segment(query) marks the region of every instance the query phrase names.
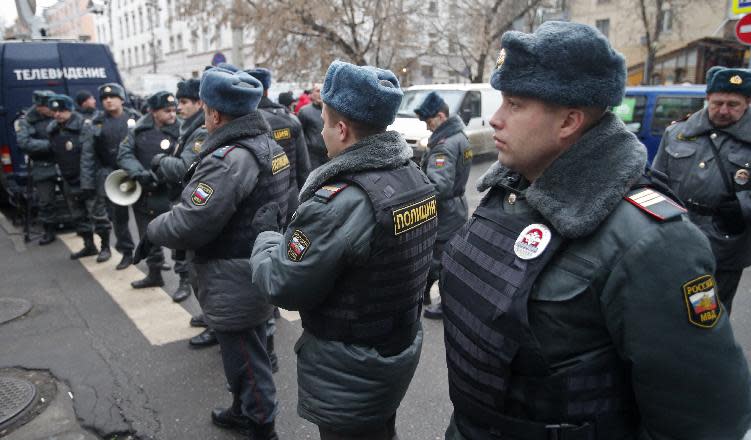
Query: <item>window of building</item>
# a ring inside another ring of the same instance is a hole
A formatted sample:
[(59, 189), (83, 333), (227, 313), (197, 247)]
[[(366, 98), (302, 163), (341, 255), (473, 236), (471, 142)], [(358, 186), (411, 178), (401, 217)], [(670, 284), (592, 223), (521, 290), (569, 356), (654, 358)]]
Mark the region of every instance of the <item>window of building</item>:
[(138, 10), (138, 16), (139, 28), (139, 32), (143, 33), (144, 31), (143, 12), (141, 7), (139, 7)]
[(609, 30), (610, 20), (608, 19), (603, 19), (599, 20), (596, 20), (595, 27), (607, 38), (609, 38)]
[(432, 82), (433, 78), (433, 66), (431, 65), (424, 65), (422, 66), (421, 67), (421, 75), (426, 83), (428, 83)]
[(169, 39), (169, 52), (171, 52), (175, 50), (175, 40), (174, 36), (170, 36)]
[(134, 49), (134, 63), (135, 65), (139, 65), (141, 61), (140, 58), (139, 49), (137, 45)]
[(128, 66), (132, 66), (132, 52), (130, 48), (128, 49), (127, 50), (127, 64)]
[(208, 26), (204, 26), (202, 36), (202, 45), (203, 51), (208, 51), (209, 49), (210, 38), (209, 37)]
[(672, 31), (672, 23), (673, 17), (672, 10), (669, 5), (667, 8), (662, 10), (662, 32), (668, 33)]
[(121, 64), (125, 65), (126, 60), (125, 53), (125, 49), (121, 50), (120, 59)]
[(430, 1), (429, 4), (429, 9), (428, 7), (429, 12), (433, 13), (437, 12), (437, 2), (435, 1)]
[(183, 48), (183, 39), (182, 34), (178, 34), (177, 37), (177, 50), (182, 50)]
[(163, 51), (162, 42), (161, 40), (158, 40), (157, 45), (157, 59), (162, 59), (163, 55)]
[(193, 30), (191, 33), (191, 42), (190, 40), (191, 48), (191, 52), (193, 53), (197, 53), (198, 51), (198, 38), (195, 32)]
[(124, 37), (124, 32), (123, 19), (121, 16), (119, 19), (119, 36), (122, 40)]

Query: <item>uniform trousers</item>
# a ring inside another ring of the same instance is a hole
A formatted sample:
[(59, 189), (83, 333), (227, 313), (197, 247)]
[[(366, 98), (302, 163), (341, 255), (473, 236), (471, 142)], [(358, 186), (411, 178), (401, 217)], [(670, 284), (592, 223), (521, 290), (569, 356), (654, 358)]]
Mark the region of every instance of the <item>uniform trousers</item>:
[[(152, 245), (146, 260), (147, 266), (150, 268), (156, 268), (160, 270), (165, 261), (162, 247), (160, 246)], [(156, 217), (134, 208), (134, 215), (140, 238), (146, 237), (148, 224)]]
[(36, 191), (38, 203), (38, 220), (44, 225), (54, 225), (57, 221), (54, 202), (55, 201), (56, 177), (51, 177), (46, 179), (38, 180), (35, 179), (33, 183)]
[(225, 374), (233, 399), (232, 411), (236, 414), (241, 414), (249, 418), (255, 423), (260, 425), (273, 422), (278, 411), (275, 386), (273, 379), (270, 362), (266, 348), (266, 325), (263, 323), (254, 327), (237, 332), (215, 331), (220, 347)]
[(96, 233), (101, 236), (109, 236), (111, 225), (106, 211), (105, 200), (99, 195), (90, 198), (84, 199), (82, 190), (79, 185), (70, 184), (67, 180), (63, 180), (63, 189), (66, 201), (76, 228), (76, 232), (80, 234), (87, 233)]

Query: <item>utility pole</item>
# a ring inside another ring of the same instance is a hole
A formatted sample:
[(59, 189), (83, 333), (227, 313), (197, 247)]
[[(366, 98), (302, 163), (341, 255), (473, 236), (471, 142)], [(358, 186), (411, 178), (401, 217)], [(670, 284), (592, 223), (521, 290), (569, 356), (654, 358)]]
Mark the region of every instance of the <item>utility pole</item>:
[(152, 73), (157, 73), (158, 68), (157, 59), (158, 61), (156, 30), (156, 22), (157, 24), (160, 9), (159, 7), (158, 0), (147, 0), (146, 4), (148, 12), (150, 8), (150, 13), (148, 13), (150, 30), (151, 32), (151, 39), (150, 44), (152, 64)]

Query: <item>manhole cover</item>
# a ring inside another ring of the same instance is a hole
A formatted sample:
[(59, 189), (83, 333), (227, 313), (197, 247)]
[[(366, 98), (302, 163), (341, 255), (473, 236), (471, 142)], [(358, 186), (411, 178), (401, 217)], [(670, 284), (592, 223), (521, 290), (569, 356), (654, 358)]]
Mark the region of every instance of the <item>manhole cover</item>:
[(27, 381), (10, 377), (0, 377), (0, 429), (7, 422), (23, 411), (34, 401), (36, 394), (36, 389), (34, 385)]
[(32, 306), (30, 302), (19, 298), (0, 298), (0, 325), (24, 315), (30, 310)]

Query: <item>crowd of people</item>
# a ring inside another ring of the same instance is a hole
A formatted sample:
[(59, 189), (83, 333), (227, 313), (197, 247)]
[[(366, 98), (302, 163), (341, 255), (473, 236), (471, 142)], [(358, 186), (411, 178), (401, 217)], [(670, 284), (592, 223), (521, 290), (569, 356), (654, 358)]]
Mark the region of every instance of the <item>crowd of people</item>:
[[(708, 107), (668, 128), (652, 168), (647, 162), (646, 149), (609, 109), (623, 99), (626, 72), (624, 59), (595, 28), (570, 22), (546, 22), (533, 33), (505, 32), (490, 83), (504, 98), (491, 120), (499, 158), (477, 183), (486, 194), (471, 217), (464, 194), (474, 154), (461, 122), (437, 93), (430, 93), (414, 111), (432, 133), (420, 165), (412, 162), (412, 151), (400, 134), (389, 130), (404, 95), (392, 71), (335, 61), (295, 117), (286, 101), (279, 105), (268, 98), (272, 72), (262, 68), (244, 71), (226, 63), (206, 70), (200, 79), (181, 81), (175, 94), (165, 91), (150, 96), (144, 117), (124, 107), (124, 90), (116, 83), (98, 89), (103, 111), (84, 116), (70, 97), (35, 91), (34, 106), (18, 125), (18, 143), (30, 158), (45, 232), (39, 244), (54, 242), (54, 224), (49, 207), (57, 171), (84, 245), (72, 258), (97, 255), (97, 261), (108, 260), (111, 223), (121, 258), (119, 269), (145, 259), (149, 271), (133, 288), (163, 286), (164, 246), (172, 250), (180, 283), (172, 299), (182, 301), (194, 292), (204, 313), (190, 322), (208, 328), (194, 343), (202, 345), (218, 342), (233, 403), (210, 413), (215, 425), (244, 432), (252, 439), (276, 439), (277, 400), (273, 372), (277, 369), (273, 338), (274, 306), (300, 311), (303, 333), (297, 343), (298, 415), (317, 425), (322, 439), (396, 440), (396, 413), (418, 365), (423, 340), (420, 316), (443, 319), (452, 417), (447, 423), (446, 439), (741, 439), (751, 424), (751, 395), (748, 364), (732, 333), (729, 316), (740, 276), (751, 257), (751, 200), (749, 194), (751, 70), (715, 67), (707, 75)], [(136, 248), (128, 230), (128, 211), (106, 200), (104, 179), (119, 168), (144, 189), (133, 209), (140, 239)], [(441, 302), (430, 305), (430, 287), (438, 280)], [(79, 107), (90, 106), (91, 96), (76, 96)]]

